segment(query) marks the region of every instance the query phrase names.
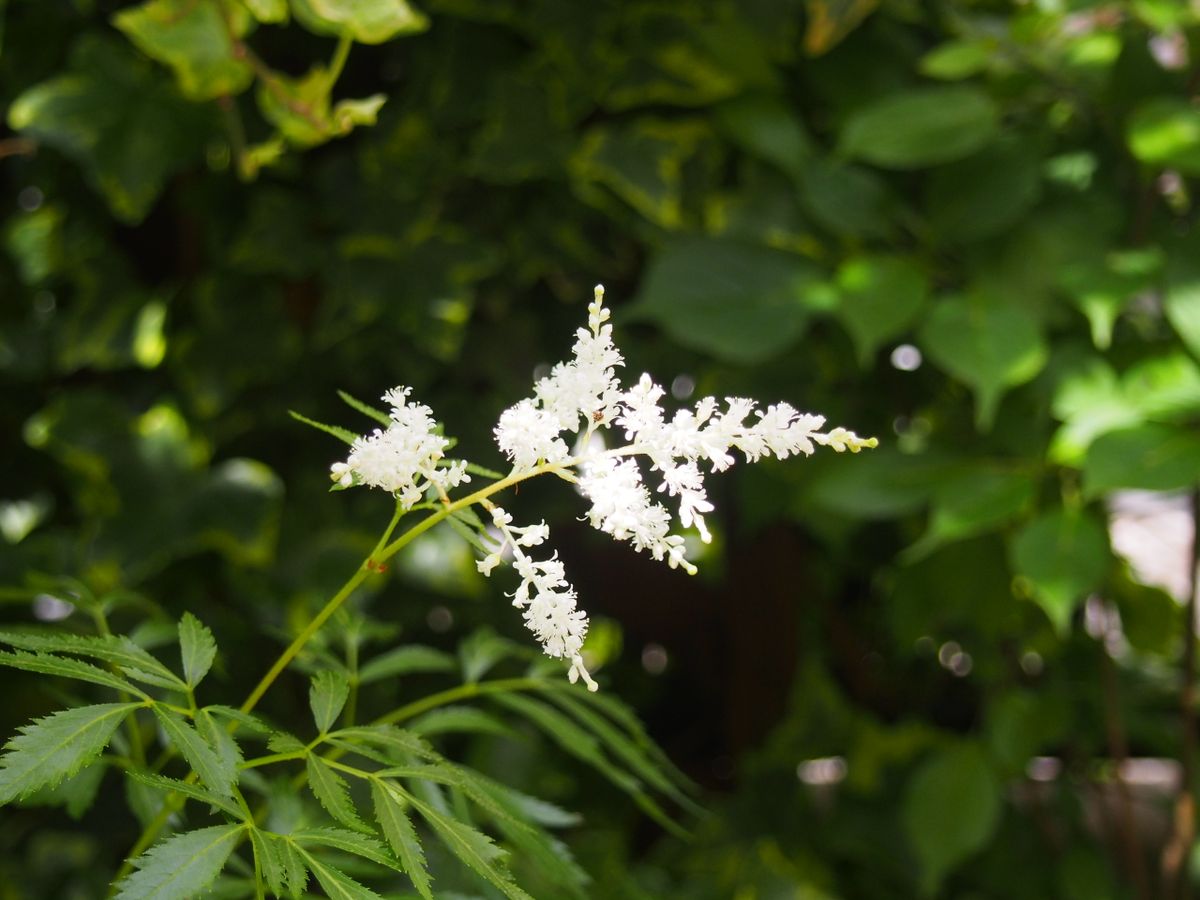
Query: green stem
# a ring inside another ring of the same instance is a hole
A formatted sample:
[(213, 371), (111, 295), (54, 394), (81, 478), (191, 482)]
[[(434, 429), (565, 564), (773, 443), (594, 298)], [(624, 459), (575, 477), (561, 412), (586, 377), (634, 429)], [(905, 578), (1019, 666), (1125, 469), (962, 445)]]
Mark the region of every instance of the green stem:
[(328, 70), (328, 83), (331, 89), (340, 76), (343, 70), (353, 43), (352, 37), (343, 35), (339, 40)]
[(307, 750), (299, 750), (272, 754), (247, 760), (239, 765), (239, 770), (245, 770), (281, 762), (305, 758), (307, 754)]
[[(146, 760), (140, 729), (136, 720), (136, 714), (131, 714), (124, 719), (124, 726), (129, 736), (131, 754), (135, 763), (144, 767)], [(99, 634), (105, 637), (110, 637), (112, 633), (106, 616), (101, 606), (97, 605), (92, 608), (92, 617)], [(132, 698), (127, 692), (121, 691), (120, 696), (123, 701), (131, 702)], [(110, 664), (109, 668), (116, 674), (121, 674), (115, 665)]]

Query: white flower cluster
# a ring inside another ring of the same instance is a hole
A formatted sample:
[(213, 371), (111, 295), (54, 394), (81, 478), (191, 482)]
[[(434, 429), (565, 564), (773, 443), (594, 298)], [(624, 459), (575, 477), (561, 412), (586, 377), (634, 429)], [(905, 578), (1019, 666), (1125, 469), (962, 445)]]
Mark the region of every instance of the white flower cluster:
[[(609, 310), (603, 306), (603, 288), (597, 285), (586, 328), (578, 329), (571, 359), (558, 364), (534, 385), (534, 395), (504, 410), (494, 431), (497, 443), (514, 468), (506, 482), (544, 470), (574, 481), (591, 504), (585, 517), (596, 528), (672, 566), (697, 571), (685, 557), (684, 537), (671, 533), (672, 513), (647, 487), (639, 457), (657, 477), (657, 492), (677, 501), (679, 523), (683, 528), (695, 527), (704, 542), (712, 540), (704, 516), (714, 510), (705, 490), (703, 464), (716, 473), (735, 464), (734, 449), (751, 463), (766, 456), (812, 455), (817, 444), (852, 453), (878, 444), (839, 427), (823, 433), (824, 417), (800, 412), (783, 402), (760, 409), (754, 400), (727, 397), (724, 406), (710, 396), (668, 418), (660, 403), (666, 392), (645, 373), (631, 388), (623, 389), (615, 373), (624, 360), (613, 344)], [(547, 525), (515, 526), (509, 513), (480, 497), (491, 512), (496, 536), (477, 569), (486, 576), (509, 554), (522, 582), (510, 596), (547, 655), (570, 661), (569, 677), (596, 688), (583, 663), (582, 646), (589, 623), (556, 555), (537, 561), (525, 552), (548, 539)], [(333, 465), (332, 478), (344, 486), (363, 483), (393, 492), (408, 509), (431, 487), (442, 495), (468, 478), (463, 461), (439, 466), (449, 441), (439, 435), (428, 407), (407, 401), (409, 389), (397, 388), (383, 398), (391, 405), (391, 425), (355, 441), (347, 461)], [(597, 430), (614, 428), (623, 432), (626, 444), (609, 450), (592, 437)], [(574, 457), (565, 434), (578, 436)]]
[(492, 507), (492, 522), (501, 536), (497, 545), (476, 567), (486, 576), (500, 563), (506, 551), (511, 551), (514, 567), (523, 581), (511, 595), (514, 607), (523, 609), (524, 622), (542, 645), (546, 654), (555, 658), (566, 658), (570, 661), (569, 678), (572, 684), (582, 677), (590, 691), (598, 688), (584, 666), (581, 651), (588, 626), (587, 613), (577, 608), (577, 595), (565, 578), (564, 566), (555, 556), (543, 561), (535, 561), (523, 549), (543, 544), (550, 534), (544, 521), (533, 526), (512, 526), (512, 516), (500, 507)]
[(436, 433), (437, 425), (428, 406), (407, 401), (411, 388), (401, 386), (388, 391), (382, 398), (390, 407), (390, 423), (385, 430), (376, 429), (370, 434), (355, 439), (346, 462), (335, 462), (331, 467), (331, 479), (344, 487), (361, 484), (384, 489), (395, 495), (405, 509), (419, 502), (430, 485), (444, 497), (447, 491), (471, 479), (466, 472), (467, 461), (455, 461), (446, 466), (438, 466), (450, 441)]

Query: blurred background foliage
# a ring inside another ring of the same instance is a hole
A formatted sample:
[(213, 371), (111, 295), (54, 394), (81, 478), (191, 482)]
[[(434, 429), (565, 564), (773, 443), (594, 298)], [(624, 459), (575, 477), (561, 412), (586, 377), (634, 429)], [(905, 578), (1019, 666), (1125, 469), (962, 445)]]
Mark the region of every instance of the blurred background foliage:
[[(490, 427), (542, 366), (565, 356), (595, 281), (606, 283), (630, 374), (649, 370), (681, 400), (713, 393), (788, 400), (883, 441), (874, 453), (735, 469), (719, 486), (717, 538), (694, 580), (657, 567), (579, 525), (571, 492), (533, 483), (512, 502), (551, 523), (595, 626), (588, 652), (607, 689), (630, 701), (677, 763), (709, 790), (693, 842), (667, 836), (590, 774), (527, 735), (464, 742), (462, 753), (483, 769), (586, 814), (568, 839), (592, 877), (591, 896), (616, 898), (1181, 897), (1198, 873), (1191, 803), (1196, 747), (1188, 597), (1195, 594), (1195, 493), (1200, 482), (1200, 273), (1193, 193), (1200, 170), (1200, 8), (1186, 1), (748, 0), (741, 2), (426, 0), (419, 11), (400, 0), (11, 0), (0, 4), (6, 130), (0, 138), (0, 424), (7, 481), (0, 495), (0, 571), (6, 619), (70, 619), (72, 595), (119, 597), (148, 647), (187, 609), (214, 628), (231, 701), (367, 552), (391, 511), (384, 497), (326, 493), (336, 444), (288, 419), (288, 408), (357, 428), (335, 391), (371, 398), (403, 382), (460, 438), (462, 455), (493, 466)], [(510, 605), (475, 575), (466, 546), (432, 533), (325, 640), (452, 646), (480, 624), (525, 639)], [(96, 897), (139, 831), (112, 778), (89, 809), (6, 809), (0, 825), (0, 897)], [(62, 704), (56, 687), (7, 673), (0, 733)], [(279, 722), (303, 715), (305, 685), (292, 678), (264, 707)], [(414, 695), (421, 678), (399, 679), (387, 700)]]

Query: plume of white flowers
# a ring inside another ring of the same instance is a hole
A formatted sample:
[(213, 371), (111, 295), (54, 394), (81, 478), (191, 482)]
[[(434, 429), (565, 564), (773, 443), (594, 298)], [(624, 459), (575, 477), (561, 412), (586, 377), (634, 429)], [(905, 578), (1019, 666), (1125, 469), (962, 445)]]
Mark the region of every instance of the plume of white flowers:
[(430, 407), (407, 400), (412, 388), (400, 386), (387, 392), (381, 399), (390, 406), (390, 423), (385, 430), (375, 429), (371, 434), (358, 437), (353, 443), (347, 460), (331, 465), (331, 479), (343, 487), (361, 484), (386, 490), (395, 495), (406, 510), (421, 500), (431, 486), (443, 495), (461, 483), (470, 481), (465, 461), (456, 461), (444, 467), (438, 466), (450, 441), (439, 434)]
[[(673, 514), (655, 495), (674, 501), (681, 528), (695, 528), (704, 543), (712, 540), (704, 515), (714, 512), (705, 487), (705, 470), (720, 473), (736, 463), (735, 450), (751, 463), (768, 456), (812, 455), (817, 445), (854, 453), (878, 444), (841, 427), (822, 432), (826, 419), (780, 402), (761, 409), (755, 400), (731, 397), (722, 403), (708, 396), (668, 417), (660, 403), (667, 392), (646, 373), (625, 390), (615, 373), (625, 362), (613, 342), (602, 285), (588, 308), (588, 327), (577, 329), (572, 358), (557, 365), (534, 385), (533, 395), (504, 410), (494, 431), (497, 444), (512, 465), (511, 478), (551, 471), (575, 482), (590, 504), (585, 517), (593, 527), (692, 574), (697, 568), (686, 559), (684, 536), (672, 532)], [(597, 687), (585, 668), (582, 649), (589, 622), (556, 554), (539, 562), (526, 551), (548, 540), (546, 523), (517, 527), (509, 513), (481, 498), (491, 512), (496, 537), (477, 567), (486, 577), (508, 555), (522, 582), (510, 596), (547, 655), (568, 660), (571, 682), (582, 678), (591, 691)], [(447, 491), (468, 479), (465, 462), (446, 465), (441, 459), (449, 441), (437, 434), (429, 408), (407, 401), (409, 388), (396, 388), (383, 398), (391, 405), (389, 428), (355, 440), (347, 461), (332, 466), (332, 478), (344, 486), (361, 483), (391, 491), (407, 509), (431, 489), (445, 499)], [(610, 449), (592, 436), (600, 429), (615, 429), (623, 433), (626, 444)], [(579, 435), (572, 443), (584, 449), (572, 457), (566, 434)], [(647, 471), (658, 481), (654, 493), (646, 484)]]

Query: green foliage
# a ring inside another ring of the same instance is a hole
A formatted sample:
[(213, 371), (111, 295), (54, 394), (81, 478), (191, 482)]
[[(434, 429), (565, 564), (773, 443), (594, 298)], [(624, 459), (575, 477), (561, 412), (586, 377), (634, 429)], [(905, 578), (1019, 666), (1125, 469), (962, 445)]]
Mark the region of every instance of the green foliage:
[[(1126, 897), (1140, 894), (1122, 837), (1118, 756), (1180, 758), (1184, 586), (1143, 560), (1128, 535), (1142, 533), (1161, 566), (1200, 476), (1200, 269), (1195, 248), (1200, 142), (1195, 96), (1198, 14), (1189, 3), (880, 3), (864, 0), (713, 4), (340, 0), (141, 0), (122, 4), (0, 3), (10, 133), (1, 139), (0, 412), (9, 488), (0, 495), (0, 664), (4, 671), (0, 896), (130, 896), (333, 896), (738, 897)], [(599, 695), (568, 688), (520, 640), (520, 617), (471, 565), (484, 523), (463, 510), (385, 571), (366, 563), (391, 512), (386, 499), (329, 493), (328, 463), (387, 414), (359, 401), (401, 383), (455, 427), (476, 489), (493, 479), (495, 416), (528, 389), (533, 366), (562, 358), (594, 282), (607, 284), (630, 376), (686, 374), (671, 386), (684, 404), (706, 395), (786, 400), (881, 437), (880, 450), (729, 472), (697, 579), (612, 560), (576, 523), (579, 500), (523, 486), (502, 502), (548, 520), (594, 616), (589, 658), (604, 659)], [(343, 606), (307, 640), (250, 713), (237, 707), (349, 574), (362, 574)], [(1171, 819), (1138, 817), (1151, 896), (1182, 896), (1162, 862)], [(1175, 795), (1146, 790), (1135, 811), (1170, 809)], [(649, 730), (709, 793), (699, 794), (646, 735)], [(1062, 762), (1052, 782), (1028, 777), (1038, 757)], [(1124, 504), (1154, 500), (1168, 513), (1128, 513)]]

